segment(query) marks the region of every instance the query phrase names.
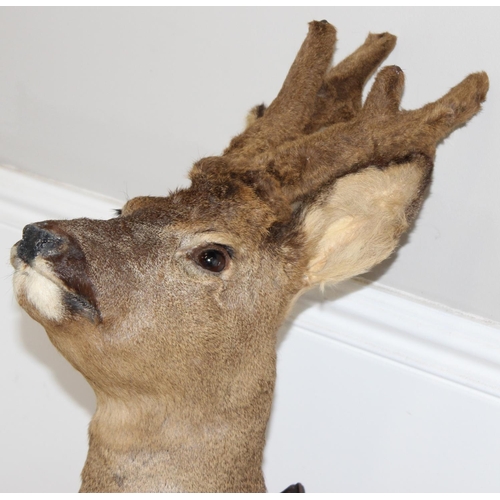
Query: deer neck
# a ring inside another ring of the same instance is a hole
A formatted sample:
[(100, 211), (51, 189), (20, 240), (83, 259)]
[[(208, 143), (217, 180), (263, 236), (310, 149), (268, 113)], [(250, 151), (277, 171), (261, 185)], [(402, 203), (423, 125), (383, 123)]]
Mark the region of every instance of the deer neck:
[(229, 395), (230, 404), (214, 404), (212, 408), (181, 404), (170, 399), (146, 397), (110, 398), (97, 394), (97, 409), (89, 428), (89, 451), (82, 475), (81, 492), (264, 492), (265, 486), (261, 468), (267, 422), (269, 418), (274, 382), (274, 375), (269, 379), (261, 379), (254, 384), (251, 379), (235, 381), (234, 394)]

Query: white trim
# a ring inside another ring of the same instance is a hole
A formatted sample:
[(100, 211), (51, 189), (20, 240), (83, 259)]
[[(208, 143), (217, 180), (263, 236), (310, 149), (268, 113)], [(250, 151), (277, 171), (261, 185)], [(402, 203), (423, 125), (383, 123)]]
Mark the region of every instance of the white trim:
[(6, 224), (12, 227), (21, 229), (28, 223), (42, 220), (55, 219), (64, 219), (81, 217), (100, 218), (109, 218), (113, 216), (113, 209), (121, 208), (124, 202), (79, 188), (43, 178), (33, 174), (21, 171), (13, 167), (0, 165), (0, 223)]
[[(469, 316), (377, 285), (365, 283), (360, 280), (352, 280), (337, 286), (326, 294), (327, 300), (317, 292), (308, 294), (300, 298), (295, 309), (294, 325), (305, 330), (442, 378), (500, 398), (500, 325)], [(80, 217), (109, 218), (112, 214), (111, 209), (121, 207), (122, 202), (80, 189), (46, 180), (21, 172), (9, 167), (0, 167), (0, 223), (21, 229), (26, 223), (51, 218), (65, 218)]]
[(500, 325), (490, 322), (482, 321), (437, 305), (411, 299), (408, 294), (391, 293), (378, 285), (357, 280), (351, 280), (335, 287), (333, 291), (327, 293), (328, 299), (323, 299), (316, 293), (301, 297), (300, 307), (303, 311), (293, 319), (294, 325), (308, 331), (434, 375), (456, 383), (500, 398)]

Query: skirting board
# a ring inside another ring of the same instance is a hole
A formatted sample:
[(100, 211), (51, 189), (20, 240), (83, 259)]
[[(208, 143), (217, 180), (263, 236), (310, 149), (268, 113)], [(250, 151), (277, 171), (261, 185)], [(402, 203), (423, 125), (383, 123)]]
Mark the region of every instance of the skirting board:
[[(481, 392), (500, 398), (500, 325), (488, 322), (382, 286), (360, 280), (350, 280), (337, 286), (323, 295), (318, 292), (306, 294), (297, 301), (290, 320), (297, 326), (307, 331), (351, 346)], [(19, 229), (19, 236), (24, 225), (38, 220), (72, 218), (77, 217), (108, 218), (113, 215), (113, 209), (120, 208), (123, 202), (80, 189), (37, 177), (6, 166), (0, 168), (0, 223)]]

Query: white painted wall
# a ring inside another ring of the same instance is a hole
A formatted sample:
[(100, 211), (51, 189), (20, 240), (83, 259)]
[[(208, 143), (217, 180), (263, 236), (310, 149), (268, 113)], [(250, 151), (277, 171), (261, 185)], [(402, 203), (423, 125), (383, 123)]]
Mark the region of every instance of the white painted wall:
[(302, 481), (308, 492), (428, 492), (500, 492), (498, 467), (500, 400), (450, 383), (342, 344), (294, 327), (279, 350), (278, 381), (264, 464), (269, 491), (277, 491), (285, 484)]
[(390, 31), (399, 37), (397, 47), (386, 63), (400, 65), (406, 73), (407, 85), (403, 101), (405, 108), (418, 107), (439, 97), (471, 71), (486, 70), (490, 75), (491, 89), (483, 112), (439, 146), (432, 192), (409, 240), (393, 259), (368, 275), (382, 283), (481, 316), (500, 321), (500, 223), (499, 119), (500, 41), (499, 8), (176, 8), (90, 9), (72, 8), (0, 9), (0, 161), (121, 199), (138, 195), (161, 195), (186, 182), (186, 174), (193, 161), (205, 155), (218, 154), (241, 127), (247, 110), (256, 103), (269, 102), (275, 96), (312, 19), (327, 19), (337, 27), (339, 39), (335, 59), (340, 60), (363, 41), (368, 32)]

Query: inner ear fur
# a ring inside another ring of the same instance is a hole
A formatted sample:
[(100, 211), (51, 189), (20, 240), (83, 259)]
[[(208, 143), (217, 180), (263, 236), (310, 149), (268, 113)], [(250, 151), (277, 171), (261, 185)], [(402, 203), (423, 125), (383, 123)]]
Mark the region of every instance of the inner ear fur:
[(359, 172), (342, 177), (329, 189), (325, 190), (313, 205), (305, 212), (302, 227), (309, 259), (305, 275), (306, 287), (339, 282), (365, 272), (388, 257), (395, 249), (401, 236), (408, 228), (420, 207), (425, 189), (430, 179), (432, 165), (423, 156), (405, 163), (390, 165), (382, 169), (375, 167), (369, 167)]

